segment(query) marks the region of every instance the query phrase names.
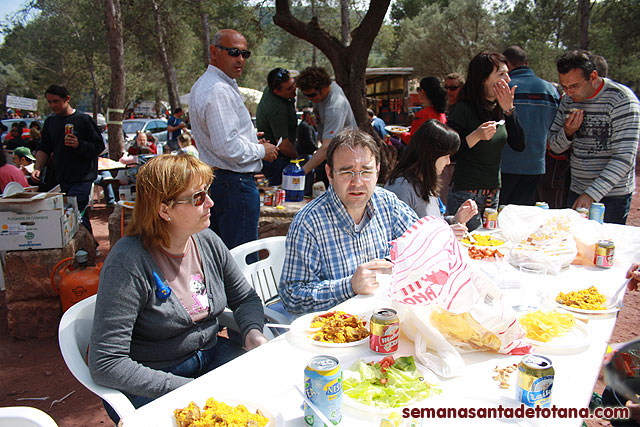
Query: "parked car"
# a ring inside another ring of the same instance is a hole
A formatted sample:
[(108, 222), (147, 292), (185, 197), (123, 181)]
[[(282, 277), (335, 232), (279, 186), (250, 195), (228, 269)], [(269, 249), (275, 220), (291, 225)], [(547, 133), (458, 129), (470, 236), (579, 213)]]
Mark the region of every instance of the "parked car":
[(26, 123), (28, 129), (32, 121), (38, 121), (40, 124), (41, 129), (44, 123), (44, 118), (15, 118), (13, 119), (5, 119), (1, 121), (3, 125), (7, 126), (8, 130), (7, 132), (3, 132), (1, 136), (0, 140), (4, 141), (4, 139), (14, 123), (17, 123), (23, 121)]
[(123, 130), (127, 136), (127, 141), (129, 142), (133, 141), (136, 136), (137, 132), (151, 132), (158, 141), (162, 143), (166, 143), (168, 138), (167, 131), (167, 121), (160, 119), (128, 119), (123, 121)]

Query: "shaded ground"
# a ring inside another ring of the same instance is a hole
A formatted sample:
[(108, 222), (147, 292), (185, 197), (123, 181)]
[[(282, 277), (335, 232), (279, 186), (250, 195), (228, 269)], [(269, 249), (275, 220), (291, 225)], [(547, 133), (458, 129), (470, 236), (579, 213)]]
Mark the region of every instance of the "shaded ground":
[[(68, 370), (59, 351), (57, 337), (39, 340), (16, 341), (9, 338), (4, 297), (4, 292), (0, 292), (0, 406), (32, 406), (47, 412), (60, 426), (71, 427), (113, 425), (103, 409), (101, 400), (78, 383)], [(638, 336), (637, 321), (640, 317), (640, 292), (626, 294), (624, 308), (620, 313), (610, 342), (614, 343), (628, 341)], [(109, 250), (108, 229), (108, 216), (112, 210), (103, 204), (96, 204), (93, 211), (92, 224), (99, 245), (100, 255), (99, 260), (103, 260)], [(627, 225), (640, 226), (640, 197), (634, 197)], [(586, 424), (591, 427), (609, 425), (607, 421), (589, 420)], [(51, 406), (53, 401), (62, 398), (73, 391), (73, 393), (60, 403)], [(594, 390), (601, 392), (604, 386), (599, 380)], [(21, 400), (41, 397), (49, 397), (45, 400)]]

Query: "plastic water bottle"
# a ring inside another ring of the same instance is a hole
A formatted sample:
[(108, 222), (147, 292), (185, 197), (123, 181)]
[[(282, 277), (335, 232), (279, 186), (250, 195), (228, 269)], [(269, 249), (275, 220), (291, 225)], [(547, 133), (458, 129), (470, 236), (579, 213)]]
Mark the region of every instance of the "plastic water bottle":
[(283, 171), (282, 187), (285, 191), (285, 200), (288, 202), (295, 202), (302, 201), (304, 197), (305, 181), (305, 172), (299, 164), (304, 159), (299, 159), (297, 160), (291, 160), (289, 165), (286, 166)]

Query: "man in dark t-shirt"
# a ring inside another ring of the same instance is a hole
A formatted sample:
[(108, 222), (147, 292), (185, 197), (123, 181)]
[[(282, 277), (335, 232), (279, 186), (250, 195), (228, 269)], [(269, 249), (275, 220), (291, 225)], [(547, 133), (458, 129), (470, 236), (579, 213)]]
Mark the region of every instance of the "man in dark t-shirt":
[[(280, 185), (282, 181), (282, 171), (289, 164), (291, 159), (298, 158), (294, 145), (296, 140), (297, 120), (295, 104), (296, 83), (287, 70), (282, 68), (274, 68), (268, 75), (267, 79), (268, 85), (264, 91), (256, 112), (256, 127), (259, 132), (264, 132), (264, 136), (270, 143), (278, 146), (279, 150), (278, 158), (274, 162), (263, 161), (263, 173), (272, 186)], [(282, 139), (279, 146), (277, 142)]]
[(96, 124), (90, 116), (77, 111), (70, 106), (70, 96), (68, 90), (62, 86), (50, 85), (45, 92), (45, 96), (53, 114), (45, 120), (36, 156), (36, 163), (32, 176), (35, 182), (39, 182), (41, 172), (50, 156), (54, 155), (55, 163), (56, 177), (61, 187), (62, 192), (77, 198), (78, 208), (82, 215), (82, 224), (91, 231), (91, 227), (86, 209), (89, 199), (92, 182), (97, 178), (98, 157), (105, 148), (103, 140)]

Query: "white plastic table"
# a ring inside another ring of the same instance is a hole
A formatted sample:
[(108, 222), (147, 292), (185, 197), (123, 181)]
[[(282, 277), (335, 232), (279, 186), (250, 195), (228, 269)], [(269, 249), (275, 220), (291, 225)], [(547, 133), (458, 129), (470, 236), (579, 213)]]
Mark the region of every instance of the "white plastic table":
[[(213, 397), (219, 400), (243, 400), (267, 409), (275, 415), (277, 426), (304, 426), (302, 400), (294, 386), (302, 385), (304, 368), (313, 355), (328, 354), (338, 357), (343, 368), (347, 368), (358, 358), (376, 356), (366, 345), (343, 349), (337, 349), (314, 346), (289, 333), (266, 344), (142, 407), (123, 419), (123, 426), (173, 426), (173, 409), (185, 407), (192, 401), (203, 407), (207, 398)], [(495, 366), (503, 367), (520, 361), (523, 356), (508, 356), (485, 352), (475, 352), (462, 355), (467, 366), (462, 376), (441, 380), (442, 393), (413, 406), (440, 408), (490, 408), (514, 406), (516, 372), (511, 374), (510, 389), (500, 389), (497, 382), (492, 379)], [(590, 332), (590, 342), (584, 350), (576, 354), (561, 354), (538, 352), (551, 358), (555, 368), (555, 376), (551, 404), (564, 408), (584, 408), (588, 405), (616, 319), (615, 314), (591, 316), (586, 325)], [(546, 276), (542, 286), (550, 292), (567, 285), (597, 285), (602, 294), (610, 294), (623, 282), (625, 273), (636, 253), (640, 254), (640, 229), (633, 227), (610, 226), (616, 242), (616, 265), (611, 270), (594, 267), (571, 266), (556, 276)], [(577, 426), (582, 423), (582, 418), (564, 419), (458, 419), (425, 419), (421, 425), (453, 425), (494, 426), (498, 425), (547, 426), (563, 425)], [(343, 404), (343, 419), (340, 425), (345, 427), (378, 426), (383, 415), (362, 412)], [(359, 313), (390, 304), (371, 296), (358, 296), (336, 307), (348, 312)], [(413, 354), (413, 343), (402, 335), (398, 355)], [(517, 301), (520, 294), (515, 290), (504, 290), (505, 298)]]

